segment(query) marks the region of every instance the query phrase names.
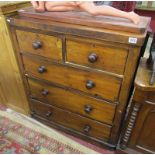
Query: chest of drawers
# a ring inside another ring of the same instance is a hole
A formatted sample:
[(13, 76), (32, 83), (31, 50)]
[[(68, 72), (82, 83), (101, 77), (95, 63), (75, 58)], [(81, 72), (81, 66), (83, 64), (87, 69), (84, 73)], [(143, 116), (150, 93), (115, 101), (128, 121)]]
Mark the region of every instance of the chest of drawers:
[[(141, 24), (136, 26), (128, 21), (122, 19), (117, 21), (110, 18), (100, 17), (103, 21), (98, 20), (99, 17), (92, 17), (88, 14), (77, 12), (49, 12), (41, 14), (35, 12), (30, 8), (19, 11), (19, 16), (9, 17), (7, 22), (9, 22), (17, 58), (23, 77), (31, 111), (33, 117), (47, 124), (65, 131), (79, 136), (91, 141), (100, 143), (111, 148), (115, 148), (118, 140), (121, 122), (124, 116), (126, 106), (134, 74), (139, 57), (141, 45), (142, 45), (146, 34), (146, 29), (149, 23), (150, 19), (146, 18), (142, 18)], [(98, 26), (93, 26), (98, 22)], [(120, 24), (117, 23), (120, 20)]]

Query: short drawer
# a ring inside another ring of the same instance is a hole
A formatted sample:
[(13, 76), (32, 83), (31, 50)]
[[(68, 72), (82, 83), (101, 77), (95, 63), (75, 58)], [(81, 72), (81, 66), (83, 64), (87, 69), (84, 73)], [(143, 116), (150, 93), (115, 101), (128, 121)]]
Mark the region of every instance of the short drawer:
[(43, 34), (36, 33), (24, 31), (18, 30), (16, 30), (17, 39), (19, 44), (20, 50), (22, 52), (26, 52), (38, 55), (45, 57), (50, 58), (54, 60), (60, 61), (62, 58), (62, 40), (60, 38)]
[(112, 124), (115, 112), (115, 106), (116, 105), (105, 102), (89, 97), (73, 92), (56, 87), (50, 85), (43, 82), (39, 82), (33, 79), (28, 79), (29, 86), (30, 88), (31, 98), (39, 100), (46, 103), (51, 104), (55, 106), (59, 107), (63, 109), (66, 109), (73, 112), (99, 121), (104, 122), (102, 123)]
[(119, 48), (114, 47), (103, 44), (98, 44), (93, 42), (87, 42), (83, 39), (77, 40), (78, 39), (73, 40), (69, 39), (66, 39), (66, 61), (72, 63), (81, 65), (93, 68), (99, 69), (118, 74), (123, 75), (128, 54), (128, 50), (127, 49)]
[(37, 58), (27, 57), (29, 56), (25, 56), (23, 57), (25, 69), (27, 73), (28, 74), (32, 75), (41, 79), (47, 80), (54, 83), (60, 84), (64, 86), (76, 89), (84, 92), (97, 97), (101, 97), (108, 100), (115, 101), (118, 99), (119, 92), (120, 88), (121, 80), (118, 78), (101, 73), (95, 73), (90, 71), (86, 71), (73, 68), (59, 64), (53, 64), (43, 60), (38, 60)]
[(81, 116), (55, 107), (50, 105), (43, 104), (39, 102), (34, 102), (34, 100), (31, 104), (31, 109), (34, 115), (38, 115), (48, 120), (64, 126), (70, 128), (87, 135), (100, 139), (106, 140), (109, 138), (110, 134), (111, 126), (103, 124)]

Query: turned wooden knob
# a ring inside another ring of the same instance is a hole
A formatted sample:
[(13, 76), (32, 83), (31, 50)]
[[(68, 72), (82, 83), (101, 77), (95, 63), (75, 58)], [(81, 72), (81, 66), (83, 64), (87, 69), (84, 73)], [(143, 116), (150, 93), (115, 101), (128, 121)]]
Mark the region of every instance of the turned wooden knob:
[(86, 82), (86, 88), (89, 89), (93, 89), (91, 88), (95, 87), (95, 83), (93, 81), (89, 80)]
[(89, 133), (91, 129), (91, 126), (87, 125), (86, 124), (83, 130), (85, 133)]
[(35, 49), (38, 49), (42, 47), (42, 42), (40, 41), (35, 41), (32, 43), (32, 47)]
[(84, 111), (87, 113), (90, 113), (93, 109), (93, 107), (89, 105), (85, 105), (84, 107)]
[(42, 91), (42, 95), (47, 96), (49, 93), (50, 92), (46, 89), (43, 89)]
[(43, 73), (47, 71), (46, 67), (44, 66), (40, 66), (38, 69), (39, 74), (40, 73)]
[(91, 53), (88, 57), (88, 61), (92, 63), (96, 62), (98, 58), (97, 54), (93, 53)]
[(52, 114), (51, 110), (50, 112), (49, 110), (46, 114), (46, 117), (50, 117)]

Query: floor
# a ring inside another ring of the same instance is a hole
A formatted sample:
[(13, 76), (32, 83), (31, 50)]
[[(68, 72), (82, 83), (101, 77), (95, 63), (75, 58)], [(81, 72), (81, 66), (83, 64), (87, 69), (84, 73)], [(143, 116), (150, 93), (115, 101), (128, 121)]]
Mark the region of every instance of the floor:
[[(87, 147), (93, 150), (102, 154), (113, 154), (116, 152), (108, 150), (104, 148), (102, 148), (92, 144), (80, 139), (80, 138), (75, 137), (60, 131), (55, 130), (58, 132), (71, 139), (81, 144), (82, 145)], [(0, 109), (1, 109), (5, 110), (4, 109), (8, 112), (13, 112), (18, 115), (19, 115), (24, 118), (25, 117), (27, 119), (34, 121), (33, 119), (29, 117), (14, 111), (13, 110), (8, 108), (3, 105), (0, 104)], [(43, 124), (35, 120), (36, 124), (37, 122), (39, 126), (42, 125), (43, 125)]]

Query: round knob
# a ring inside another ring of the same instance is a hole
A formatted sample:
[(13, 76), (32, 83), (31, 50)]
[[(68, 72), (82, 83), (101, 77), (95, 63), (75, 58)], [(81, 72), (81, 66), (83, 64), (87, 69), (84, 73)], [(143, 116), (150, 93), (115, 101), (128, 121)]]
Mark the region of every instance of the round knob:
[(42, 47), (42, 42), (40, 41), (35, 41), (32, 43), (32, 47), (35, 49), (38, 49)]
[(49, 110), (46, 114), (46, 117), (50, 117), (52, 114), (51, 110), (50, 112)]
[(49, 93), (50, 92), (46, 89), (43, 89), (42, 91), (42, 95), (47, 96)]
[(96, 62), (98, 58), (98, 57), (95, 53), (91, 53), (88, 57), (88, 61), (92, 63)]
[(47, 71), (46, 67), (44, 66), (40, 66), (38, 69), (39, 74), (40, 73), (43, 73)]
[(87, 113), (90, 113), (93, 109), (93, 107), (89, 105), (85, 105), (84, 107), (84, 111)]
[(88, 80), (86, 84), (86, 88), (89, 89), (93, 89), (91, 88), (95, 87), (95, 83), (93, 81), (89, 80)]
[(91, 129), (91, 126), (87, 125), (86, 124), (83, 130), (85, 133), (89, 133)]

